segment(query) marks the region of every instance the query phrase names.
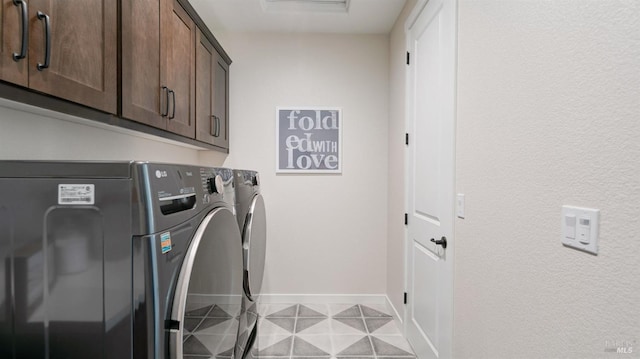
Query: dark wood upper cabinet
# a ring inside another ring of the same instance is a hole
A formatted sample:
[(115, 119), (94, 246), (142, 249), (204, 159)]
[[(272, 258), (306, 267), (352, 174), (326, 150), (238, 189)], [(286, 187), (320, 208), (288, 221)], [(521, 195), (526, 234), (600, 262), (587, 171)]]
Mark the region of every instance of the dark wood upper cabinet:
[(216, 127), (213, 115), (213, 62), (215, 51), (211, 43), (198, 31), (196, 47), (196, 139), (208, 143), (213, 144)]
[(1, 44), (0, 49), (0, 79), (23, 86), (28, 86), (28, 33), (29, 19), (28, 4), (26, 0), (17, 1), (9, 0), (2, 0), (2, 5), (0, 8), (0, 27), (1, 33), (0, 40)]
[(219, 124), (218, 133), (214, 145), (228, 149), (229, 145), (229, 130), (228, 126), (229, 122), (229, 65), (225, 62), (220, 54), (216, 53), (214, 65), (214, 115), (218, 120)]
[(195, 138), (195, 41), (197, 29), (194, 22), (179, 3), (175, 0), (165, 1), (165, 6), (161, 20), (161, 84), (166, 87), (167, 97), (169, 102), (167, 118), (167, 130), (191, 138)]
[[(0, 84), (6, 91), (4, 97), (76, 115), (94, 111), (88, 118), (107, 116), (100, 121), (214, 149), (228, 151), (228, 95), (230, 59), (187, 0), (0, 0)], [(12, 89), (19, 90), (21, 95), (11, 94)]]
[(228, 138), (228, 66), (208, 39), (199, 31), (196, 46), (196, 139), (228, 150), (229, 143)]
[[(77, 1), (31, 0), (18, 1), (16, 6), (13, 1), (3, 0), (2, 13), (2, 45), (1, 76), (3, 80), (110, 113), (117, 113), (117, 0), (89, 0)], [(15, 60), (14, 54), (22, 51), (23, 58)], [(23, 27), (25, 6), (28, 27)], [(23, 40), (23, 34), (26, 29), (28, 36)]]
[(122, 0), (122, 13), (121, 17), (122, 41), (122, 116), (128, 119), (143, 123), (157, 128), (166, 129), (166, 119), (163, 115), (166, 107), (166, 93), (162, 89), (160, 73), (161, 60), (160, 47), (160, 24), (161, 4), (160, 0)]
[(123, 117), (172, 132), (190, 138), (195, 138), (195, 41), (196, 25), (179, 3), (174, 0), (123, 0), (122, 23), (122, 113)]
[[(29, 87), (59, 97), (111, 113), (117, 113), (117, 0), (93, 0), (71, 1), (49, 0), (30, 0), (31, 23), (29, 49)], [(39, 70), (42, 64), (48, 63), (49, 67)]]

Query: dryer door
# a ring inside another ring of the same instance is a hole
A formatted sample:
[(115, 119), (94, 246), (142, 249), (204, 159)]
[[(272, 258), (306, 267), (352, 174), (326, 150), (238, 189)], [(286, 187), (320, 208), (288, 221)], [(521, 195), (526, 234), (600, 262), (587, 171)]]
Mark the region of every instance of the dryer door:
[(255, 301), (260, 292), (263, 280), (266, 248), (266, 215), (264, 201), (262, 195), (258, 194), (253, 197), (244, 223), (242, 243), (243, 242), (245, 279), (244, 284), (247, 297), (253, 301)]
[(169, 351), (172, 359), (180, 359), (189, 355), (212, 357), (233, 357), (235, 344), (237, 339), (242, 299), (242, 259), (241, 238), (233, 213), (226, 208), (217, 208), (206, 216), (195, 233), (184, 258), (178, 279), (171, 314)]

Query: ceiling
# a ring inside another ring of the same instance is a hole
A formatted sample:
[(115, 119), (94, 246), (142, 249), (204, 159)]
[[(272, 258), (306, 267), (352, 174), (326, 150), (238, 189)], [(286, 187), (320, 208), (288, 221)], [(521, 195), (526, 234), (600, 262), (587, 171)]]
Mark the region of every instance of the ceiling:
[(272, 10), (265, 11), (262, 0), (189, 0), (197, 12), (212, 30), (227, 32), (297, 32), (330, 33), (379, 34), (389, 33), (404, 5), (407, 0), (350, 0), (348, 13), (340, 12), (321, 12), (302, 9)]

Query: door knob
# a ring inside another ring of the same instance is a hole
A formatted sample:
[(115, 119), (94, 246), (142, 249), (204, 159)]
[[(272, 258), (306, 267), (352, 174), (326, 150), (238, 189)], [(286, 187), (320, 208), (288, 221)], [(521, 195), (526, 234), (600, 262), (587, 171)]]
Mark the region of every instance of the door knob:
[(436, 240), (433, 238), (432, 237), (430, 241), (436, 244), (437, 245), (441, 245), (445, 250), (447, 246), (447, 242), (446, 237), (442, 236), (440, 240)]

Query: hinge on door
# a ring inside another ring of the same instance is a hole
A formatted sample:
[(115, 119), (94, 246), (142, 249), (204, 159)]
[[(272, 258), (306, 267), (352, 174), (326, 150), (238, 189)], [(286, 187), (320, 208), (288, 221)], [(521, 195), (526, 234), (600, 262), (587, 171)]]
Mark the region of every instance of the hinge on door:
[(409, 135), (407, 132), (405, 135), (405, 144), (408, 145), (409, 145)]
[(404, 304), (407, 304), (408, 300), (408, 296), (407, 292), (404, 292)]
[(407, 225), (408, 223), (408, 215), (406, 212), (404, 215), (404, 224)]
[(406, 57), (406, 64), (409, 65), (410, 63), (410, 54), (407, 50)]

